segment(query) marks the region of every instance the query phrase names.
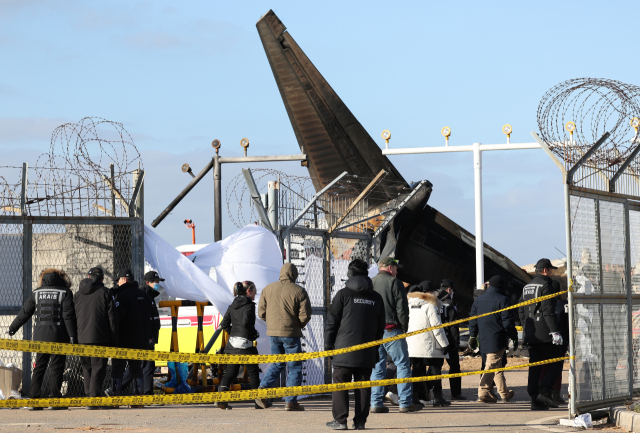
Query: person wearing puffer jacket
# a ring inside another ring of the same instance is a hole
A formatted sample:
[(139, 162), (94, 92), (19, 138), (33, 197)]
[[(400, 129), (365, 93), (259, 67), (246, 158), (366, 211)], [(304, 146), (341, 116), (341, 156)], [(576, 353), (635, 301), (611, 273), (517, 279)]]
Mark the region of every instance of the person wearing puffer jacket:
[[(412, 377), (440, 375), (444, 363), (444, 359), (448, 359), (448, 352), (451, 346), (443, 329), (437, 329), (432, 331), (415, 335), (407, 338), (408, 349), (412, 367)], [(412, 287), (407, 295), (409, 307), (409, 320), (408, 333), (427, 328), (441, 325), (440, 311), (443, 303), (435, 296), (435, 288), (430, 281), (424, 281), (417, 285)], [(427, 400), (431, 388), (433, 388), (434, 395), (433, 406), (450, 406), (450, 402), (445, 400), (442, 393), (442, 384), (440, 379), (420, 383), (418, 387), (414, 385), (414, 389), (418, 388), (414, 394), (414, 400)]]

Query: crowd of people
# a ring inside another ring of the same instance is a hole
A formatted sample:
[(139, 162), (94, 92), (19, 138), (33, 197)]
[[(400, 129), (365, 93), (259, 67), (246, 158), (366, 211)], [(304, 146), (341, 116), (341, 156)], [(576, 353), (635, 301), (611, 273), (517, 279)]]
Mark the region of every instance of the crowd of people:
[[(11, 336), (34, 315), (34, 340), (76, 343), (152, 350), (158, 340), (159, 318), (154, 299), (158, 295), (159, 274), (153, 271), (145, 273), (143, 286), (138, 287), (129, 268), (119, 271), (112, 289), (105, 288), (103, 270), (92, 268), (73, 296), (69, 279), (61, 270), (49, 269), (42, 273), (39, 286), (25, 303), (9, 330)], [(341, 349), (440, 325), (458, 319), (453, 280), (444, 279), (437, 288), (430, 280), (407, 287), (396, 277), (401, 264), (394, 257), (382, 257), (378, 264), (378, 274), (370, 279), (366, 262), (357, 258), (349, 264), (346, 286), (336, 293), (327, 312), (324, 334), (325, 350)], [(331, 358), (333, 383), (441, 375), (445, 360), (451, 374), (460, 372), (460, 329), (455, 325), (387, 342), (378, 346), (336, 355)], [(258, 318), (265, 321), (272, 355), (301, 353), (302, 330), (311, 320), (312, 310), (307, 291), (295, 283), (299, 272), (294, 264), (287, 263), (282, 267), (279, 279), (262, 290), (257, 311)], [(530, 363), (564, 356), (568, 342), (568, 324), (563, 300), (551, 298), (518, 308), (517, 313), (523, 328), (523, 343), (529, 350)], [(443, 395), (440, 379), (409, 383), (400, 383), (389, 391), (382, 387), (356, 389), (353, 429), (364, 429), (370, 413), (389, 413), (385, 401), (398, 406), (400, 414), (419, 411), (430, 401), (434, 406), (447, 407), (452, 404)], [(506, 366), (509, 340), (515, 351), (519, 345), (514, 309), (471, 320), (469, 324), (469, 347), (480, 349), (483, 362), (482, 371)], [(256, 286), (250, 280), (234, 284), (234, 300), (224, 315), (220, 326), (230, 335), (224, 353), (249, 355), (258, 353), (255, 342), (259, 336), (256, 327)], [(564, 403), (560, 394), (562, 361), (541, 366), (530, 367), (527, 390), (531, 398), (531, 410), (543, 410)], [(151, 361), (112, 359), (112, 386), (106, 393), (117, 397), (128, 383), (133, 381), (135, 394), (151, 394), (155, 364)], [(302, 360), (272, 364), (260, 381), (258, 364), (246, 364), (251, 389), (272, 388), (286, 369), (286, 387), (302, 385)], [(60, 397), (65, 356), (37, 354), (30, 392), (31, 398), (39, 398), (44, 374), (49, 364), (49, 392), (54, 397)], [(510, 306), (502, 276), (493, 276), (475, 300), (470, 313), (471, 317), (500, 310)], [(507, 386), (505, 374), (488, 372), (479, 376), (478, 401), (484, 403), (509, 402), (515, 395)], [(536, 275), (524, 288), (520, 302), (560, 292), (559, 286), (550, 276), (554, 268), (548, 259), (541, 259), (536, 266)], [(107, 366), (107, 358), (82, 357), (85, 395), (100, 397)], [(348, 429), (349, 390), (332, 392), (332, 420), (326, 426), (333, 429)], [(228, 365), (217, 390), (228, 391), (238, 374), (240, 365)], [(463, 400), (461, 378), (450, 378), (451, 400)], [(287, 396), (284, 411), (304, 411), (296, 396)], [(267, 409), (272, 405), (268, 399), (256, 398), (255, 409)], [(217, 402), (218, 408), (232, 409), (228, 402)]]
[[(157, 272), (151, 271), (144, 275), (144, 283), (139, 288), (130, 269), (121, 269), (114, 280), (114, 286), (109, 289), (104, 284), (105, 276), (102, 268), (94, 267), (89, 270), (86, 278), (80, 281), (78, 289), (74, 296), (70, 289), (71, 281), (64, 271), (52, 268), (44, 270), (40, 276), (39, 285), (26, 300), (16, 318), (9, 327), (8, 333), (12, 336), (33, 317), (34, 327), (33, 340), (41, 341), (152, 350), (158, 341), (160, 319), (154, 299), (158, 294), (160, 278)], [(135, 395), (153, 394), (153, 376), (156, 364), (152, 361), (113, 359), (111, 366), (112, 387), (106, 391), (109, 396), (121, 396), (123, 387), (133, 381)], [(30, 398), (47, 397), (40, 394), (47, 366), (49, 370), (48, 395), (60, 399), (66, 355), (40, 354), (36, 356), (29, 393)], [(108, 359), (104, 358), (80, 356), (83, 374), (85, 395), (91, 397), (103, 397), (103, 386), (107, 372)], [(99, 406), (87, 406), (89, 410), (103, 409)], [(68, 409), (56, 405), (53, 410)], [(42, 407), (32, 407), (31, 410), (42, 410)]]

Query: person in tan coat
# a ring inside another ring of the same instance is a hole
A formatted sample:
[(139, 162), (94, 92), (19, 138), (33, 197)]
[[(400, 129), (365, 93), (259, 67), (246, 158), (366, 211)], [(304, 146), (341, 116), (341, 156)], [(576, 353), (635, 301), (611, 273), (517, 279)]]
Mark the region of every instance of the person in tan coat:
[[(289, 354), (301, 352), (301, 344), (302, 330), (311, 319), (312, 311), (310, 300), (305, 289), (295, 284), (298, 274), (296, 266), (290, 263), (285, 263), (281, 269), (279, 280), (266, 286), (262, 291), (259, 302), (258, 317), (267, 323), (267, 335), (270, 337), (271, 354)], [(287, 387), (302, 386), (302, 361), (288, 362)], [(259, 388), (268, 388), (272, 386), (285, 368), (285, 363), (274, 363), (264, 375)], [(285, 411), (300, 411), (305, 409), (297, 401), (297, 396), (287, 396), (285, 400)]]

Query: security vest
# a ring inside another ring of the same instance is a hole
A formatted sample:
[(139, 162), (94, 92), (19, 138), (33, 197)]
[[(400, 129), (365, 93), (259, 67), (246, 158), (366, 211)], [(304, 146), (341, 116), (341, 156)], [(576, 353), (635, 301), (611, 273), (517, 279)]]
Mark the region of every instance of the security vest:
[(453, 305), (447, 304), (443, 302), (441, 308), (440, 307), (441, 322), (443, 323), (447, 323), (451, 320), (448, 318), (452, 316), (452, 314), (451, 310), (454, 309)]
[[(542, 290), (545, 284), (536, 283), (532, 284), (530, 283), (524, 287), (522, 297), (523, 301), (527, 301), (541, 296)], [(525, 313), (525, 317), (534, 319), (536, 321), (542, 320), (541, 303), (539, 302), (534, 304), (530, 304), (524, 307)]]
[[(524, 331), (523, 344), (534, 344), (551, 342), (552, 338), (550, 332), (558, 332), (559, 329), (555, 312), (556, 306), (555, 299), (550, 299), (545, 301), (527, 305), (520, 308), (521, 320)], [(549, 295), (554, 293), (551, 283), (551, 279), (541, 275), (537, 275), (523, 288), (522, 301), (527, 301), (542, 296)]]
[(35, 301), (34, 326), (53, 325), (58, 326), (62, 324), (62, 301), (66, 293), (66, 289), (60, 289), (45, 286), (34, 290), (33, 294)]

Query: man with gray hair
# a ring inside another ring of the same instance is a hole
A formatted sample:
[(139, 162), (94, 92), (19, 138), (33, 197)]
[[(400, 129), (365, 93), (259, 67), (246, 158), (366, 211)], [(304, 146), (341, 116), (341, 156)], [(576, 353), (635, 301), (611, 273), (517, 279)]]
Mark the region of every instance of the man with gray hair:
[[(381, 295), (385, 311), (385, 324), (384, 338), (389, 338), (407, 332), (409, 321), (409, 309), (406, 291), (402, 283), (396, 277), (398, 270), (402, 265), (392, 257), (382, 257), (378, 263), (379, 273), (372, 279), (374, 291)], [(406, 339), (402, 339), (380, 345), (378, 353), (378, 361), (371, 375), (371, 381), (385, 379), (387, 354), (391, 357), (397, 368), (397, 378), (411, 378), (411, 366)], [(399, 412), (404, 413), (418, 411), (423, 406), (413, 403), (412, 383), (398, 384)], [(370, 413), (386, 413), (390, 410), (383, 405), (384, 387), (372, 387)]]

